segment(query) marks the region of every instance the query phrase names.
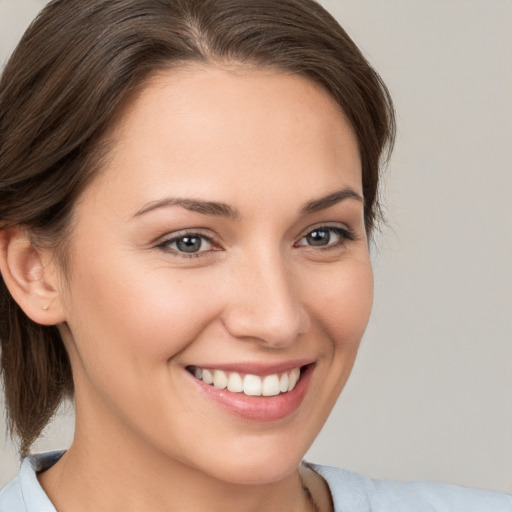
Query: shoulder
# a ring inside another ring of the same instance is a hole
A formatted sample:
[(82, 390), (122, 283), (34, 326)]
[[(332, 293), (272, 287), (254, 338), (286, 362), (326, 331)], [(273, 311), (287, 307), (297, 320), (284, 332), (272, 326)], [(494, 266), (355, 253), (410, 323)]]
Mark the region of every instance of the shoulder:
[(19, 472), (17, 476), (7, 484), (4, 488), (0, 490), (0, 512), (56, 512), (49, 499), (40, 485), (37, 478), (36, 472), (46, 469), (52, 465), (61, 457), (63, 452), (53, 452), (44, 454), (31, 456), (24, 459)]
[(489, 512), (512, 512), (512, 495), (505, 493), (466, 488), (448, 484), (432, 482), (406, 482), (402, 483), (384, 480), (373, 479), (345, 470), (332, 467), (309, 464), (311, 468), (322, 476), (328, 484), (332, 495), (336, 512)]
[(8, 483), (5, 487), (0, 490), (0, 512), (26, 512), (26, 508), (21, 490), (20, 478), (19, 473), (15, 478)]

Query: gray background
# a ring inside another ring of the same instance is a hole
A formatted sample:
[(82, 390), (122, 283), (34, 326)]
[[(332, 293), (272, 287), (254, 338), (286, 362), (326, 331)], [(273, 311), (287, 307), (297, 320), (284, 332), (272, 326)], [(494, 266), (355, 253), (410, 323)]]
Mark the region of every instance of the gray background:
[[(324, 5), (337, 17), (387, 82), (396, 103), (399, 128), (396, 150), (385, 176), (383, 194), (389, 225), (378, 238), (374, 255), (376, 287), (374, 313), (352, 376), (324, 430), (308, 454), (308, 460), (345, 467), (378, 478), (443, 480), (457, 484), (512, 492), (512, 174), (510, 152), (512, 145), (512, 2), (508, 0), (324, 0)], [(3, 64), (32, 17), (45, 3), (41, 0), (0, 0), (0, 60)], [(62, 412), (36, 447), (37, 451), (66, 447), (72, 438), (73, 418), (69, 409)], [(14, 446), (0, 434), (0, 486), (16, 473), (18, 464)]]

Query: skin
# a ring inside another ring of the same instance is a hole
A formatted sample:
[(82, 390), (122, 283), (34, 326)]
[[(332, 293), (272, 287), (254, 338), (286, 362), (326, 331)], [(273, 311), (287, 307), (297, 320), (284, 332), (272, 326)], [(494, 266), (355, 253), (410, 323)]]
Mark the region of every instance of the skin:
[[(237, 510), (242, 511), (311, 510), (300, 487), (297, 469), (304, 454), (320, 430), (349, 376), (372, 306), (372, 274), (361, 201), (352, 196), (314, 212), (301, 214), (302, 205), (346, 188), (362, 196), (360, 160), (356, 137), (337, 105), (323, 89), (304, 78), (267, 70), (191, 66), (159, 74), (129, 103), (110, 135), (114, 147), (102, 172), (78, 200), (69, 248), (70, 271), (66, 278), (51, 277), (51, 262), (45, 267), (56, 293), (47, 314), (62, 314), (61, 332), (70, 356), (76, 388), (76, 435), (69, 452), (52, 468), (38, 477), (58, 510), (147, 511)], [(245, 362), (272, 364), (301, 359), (314, 361), (314, 368), (303, 402), (293, 413), (278, 421), (260, 422), (237, 417), (200, 392), (185, 368), (189, 365), (218, 367), (223, 364)], [(238, 219), (200, 213), (178, 206), (163, 206), (139, 215), (135, 214), (167, 197), (223, 202), (239, 212)], [(185, 258), (176, 245), (158, 246), (188, 229), (212, 239), (211, 245), (205, 239), (197, 257)], [(310, 470), (303, 473), (321, 510), (330, 510), (330, 499), (324, 483)], [(312, 245), (306, 235), (323, 225), (351, 230), (353, 241), (329, 230), (327, 247)]]

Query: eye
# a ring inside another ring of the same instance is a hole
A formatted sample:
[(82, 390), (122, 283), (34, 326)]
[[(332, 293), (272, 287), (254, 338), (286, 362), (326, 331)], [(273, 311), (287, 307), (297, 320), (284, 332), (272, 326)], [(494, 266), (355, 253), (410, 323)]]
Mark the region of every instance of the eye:
[(181, 256), (187, 257), (190, 256), (198, 256), (202, 253), (214, 250), (213, 241), (208, 237), (198, 233), (185, 233), (165, 240), (158, 245), (159, 248), (171, 252), (177, 253)]
[(302, 238), (299, 241), (296, 245), (299, 246), (303, 246), (316, 247), (324, 249), (335, 248), (341, 246), (348, 240), (353, 240), (356, 238), (349, 229), (336, 226), (319, 226), (310, 231)]

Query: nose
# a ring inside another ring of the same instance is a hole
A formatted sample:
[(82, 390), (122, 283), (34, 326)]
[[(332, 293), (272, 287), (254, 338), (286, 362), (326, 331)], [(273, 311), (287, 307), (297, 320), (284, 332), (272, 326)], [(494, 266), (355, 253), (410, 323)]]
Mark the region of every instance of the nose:
[(259, 258), (255, 257), (241, 265), (237, 265), (231, 276), (228, 288), (229, 292), (228, 304), (224, 312), (223, 318), (225, 327), (232, 336), (239, 338), (256, 340), (270, 347), (277, 348), (284, 348), (294, 343), (299, 335), (307, 330), (309, 325), (309, 318), (302, 302), (297, 283), (292, 270), (282, 258)]

